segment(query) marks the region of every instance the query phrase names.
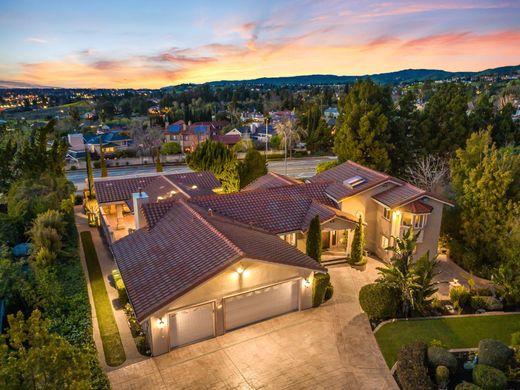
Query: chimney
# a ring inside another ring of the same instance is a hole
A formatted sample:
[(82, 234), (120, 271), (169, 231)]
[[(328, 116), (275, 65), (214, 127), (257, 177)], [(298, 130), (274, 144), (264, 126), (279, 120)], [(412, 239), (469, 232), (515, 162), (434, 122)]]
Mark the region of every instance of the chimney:
[(139, 192), (132, 194), (133, 205), (134, 215), (135, 229), (137, 230), (145, 226), (146, 222), (144, 218), (141, 213), (141, 206), (146, 203), (148, 203), (149, 199), (148, 195), (139, 188)]
[(211, 218), (213, 215), (213, 211), (210, 207), (208, 210), (208, 214)]

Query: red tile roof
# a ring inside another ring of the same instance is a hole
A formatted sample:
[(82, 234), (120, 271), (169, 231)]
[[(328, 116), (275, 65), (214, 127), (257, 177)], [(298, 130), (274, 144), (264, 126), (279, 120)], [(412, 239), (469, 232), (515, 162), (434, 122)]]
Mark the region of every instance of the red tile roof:
[(156, 201), (158, 196), (163, 196), (174, 190), (181, 192), (187, 197), (207, 195), (213, 194), (213, 189), (217, 188), (221, 186), (219, 182), (211, 172), (204, 171), (202, 172), (195, 172), (171, 174), (164, 174), (149, 176), (113, 179), (108, 180), (104, 179), (96, 179), (94, 185), (96, 193), (96, 197), (99, 204), (115, 202), (127, 202), (130, 206), (132, 193), (138, 192), (140, 188), (144, 193), (145, 191), (152, 201)]
[(433, 207), (420, 201), (414, 201), (403, 206), (403, 210), (414, 214), (428, 214), (432, 212), (433, 211)]
[(141, 229), (115, 242), (112, 249), (126, 287), (129, 298), (139, 321), (143, 321), (149, 316), (244, 257), (326, 272), (325, 268), (298, 250), (276, 236), (239, 223), (230, 222), (217, 215), (212, 216), (198, 208), (188, 205), (185, 201), (173, 202), (167, 213), (152, 229)]
[(426, 192), (408, 183), (403, 183), (403, 185), (393, 187), (387, 190), (373, 196), (372, 198), (385, 205), (390, 208), (398, 207), (408, 202), (421, 196), (426, 194)]
[(273, 172), (268, 172), (268, 173), (258, 178), (252, 182), (242, 189), (242, 191), (246, 191), (260, 189), (272, 188), (296, 184), (300, 184), (301, 181)]

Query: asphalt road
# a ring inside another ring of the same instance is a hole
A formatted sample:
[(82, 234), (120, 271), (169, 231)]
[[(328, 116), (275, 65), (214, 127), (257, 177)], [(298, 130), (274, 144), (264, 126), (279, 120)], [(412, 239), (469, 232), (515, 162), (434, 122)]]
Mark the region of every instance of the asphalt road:
[[(287, 173), (285, 170), (285, 161), (270, 161), (267, 168), (271, 171), (282, 174), (286, 174), (291, 177), (298, 178), (305, 178), (313, 176), (315, 172), (316, 165), (321, 162), (334, 160), (336, 157), (309, 157), (305, 158), (297, 158), (287, 161)], [(155, 172), (155, 165), (149, 165), (147, 166), (136, 166), (126, 167), (108, 168), (108, 174), (110, 177), (145, 174)], [(67, 176), (75, 185), (78, 190), (82, 190), (85, 188), (86, 170), (67, 171)], [(176, 165), (172, 166), (164, 166), (162, 171), (170, 173), (180, 173), (191, 172), (191, 169), (184, 165)], [(100, 177), (100, 169), (94, 169), (94, 177)]]

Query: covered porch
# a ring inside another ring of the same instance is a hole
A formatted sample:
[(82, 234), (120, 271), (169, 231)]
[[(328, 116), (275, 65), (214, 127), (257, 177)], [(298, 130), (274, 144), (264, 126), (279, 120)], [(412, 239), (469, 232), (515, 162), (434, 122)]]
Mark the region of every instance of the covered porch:
[(349, 220), (342, 218), (335, 218), (322, 224), (322, 261), (339, 260), (345, 259), (350, 256), (352, 241), (356, 225), (357, 224)]
[(126, 236), (130, 233), (135, 230), (135, 218), (126, 204), (121, 203), (121, 204), (104, 205), (100, 207), (101, 224), (110, 243), (114, 242)]

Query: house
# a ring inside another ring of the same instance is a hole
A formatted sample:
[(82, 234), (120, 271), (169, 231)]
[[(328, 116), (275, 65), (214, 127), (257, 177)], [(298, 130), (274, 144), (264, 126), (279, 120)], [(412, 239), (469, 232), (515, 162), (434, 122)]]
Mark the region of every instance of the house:
[(84, 140), (83, 134), (77, 133), (69, 134), (67, 137), (69, 148), (67, 152), (67, 158), (77, 161), (79, 158), (85, 158), (85, 150), (86, 146)]
[(196, 122), (192, 124), (190, 123), (186, 124), (183, 120), (180, 120), (171, 125), (167, 124), (164, 133), (166, 142), (175, 142), (179, 144), (183, 152), (192, 152), (197, 146), (199, 144), (210, 138), (212, 123), (210, 122)]
[(337, 108), (335, 107), (328, 107), (328, 108), (324, 110), (323, 117), (324, 115), (325, 120), (334, 119), (338, 118), (339, 116), (339, 112)]
[(90, 152), (91, 153), (100, 154), (100, 142), (102, 142), (103, 150), (107, 155), (116, 153), (118, 151), (127, 149), (131, 147), (134, 141), (123, 132), (115, 130), (97, 134), (86, 134), (84, 137), (85, 144)]
[(312, 218), (319, 217), (322, 233), (322, 248), (325, 254), (344, 258), (350, 255), (354, 231), (360, 218), (365, 227), (366, 250), (386, 261), (392, 255), (387, 249), (392, 243), (393, 237), (400, 236), (408, 229), (420, 231), (417, 249), (418, 256), (429, 251), (432, 256), (436, 255), (443, 207), (450, 202), (388, 175), (348, 161), (302, 182), (271, 172), (259, 178), (237, 193), (218, 194), (218, 182), (210, 172), (158, 175), (116, 179), (95, 179), (95, 189), (100, 207), (103, 226), (138, 320), (144, 328), (154, 355), (162, 354), (173, 348), (222, 334), (233, 329), (281, 314), (312, 307), (312, 282), (315, 272), (328, 272), (322, 266), (305, 255), (307, 236)]

